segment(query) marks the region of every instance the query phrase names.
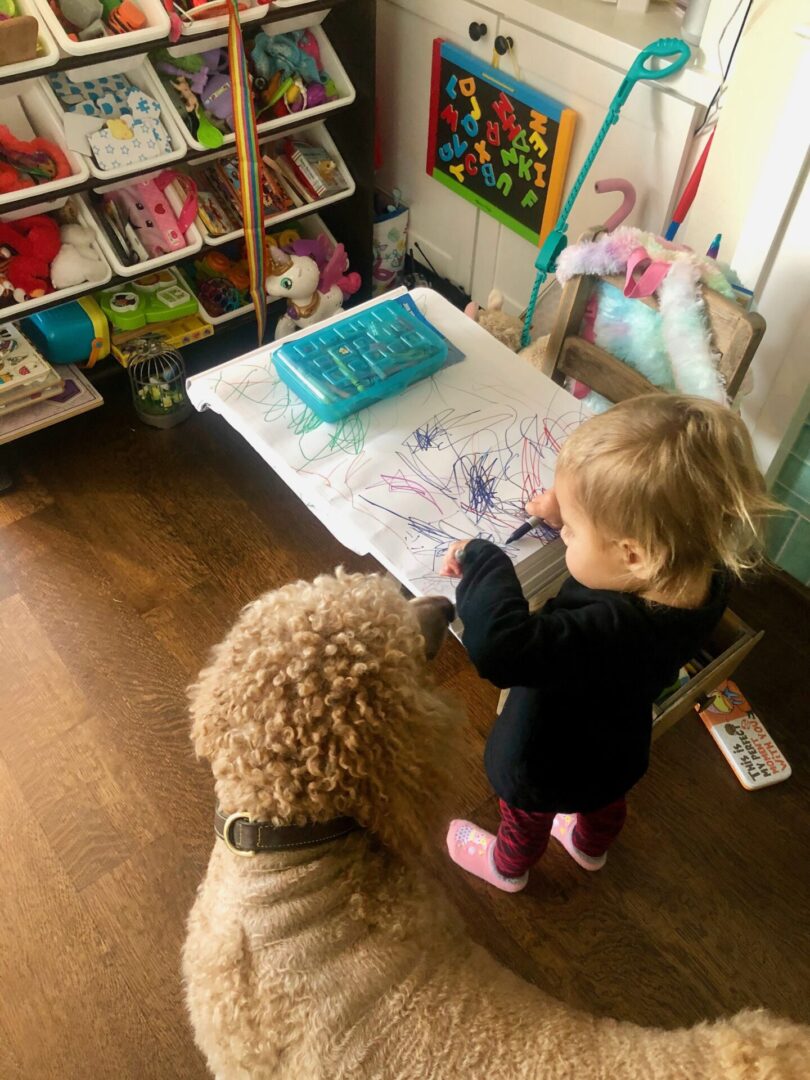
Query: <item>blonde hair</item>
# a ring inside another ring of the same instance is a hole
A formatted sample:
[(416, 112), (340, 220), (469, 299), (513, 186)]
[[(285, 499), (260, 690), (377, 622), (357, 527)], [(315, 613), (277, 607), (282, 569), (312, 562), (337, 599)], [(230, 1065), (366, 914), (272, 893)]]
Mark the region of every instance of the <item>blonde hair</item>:
[(677, 596), (699, 572), (719, 564), (738, 577), (762, 561), (761, 529), (765, 516), (778, 507), (767, 495), (762, 475), (756, 464), (750, 437), (742, 419), (726, 407), (698, 397), (654, 393), (629, 399), (582, 425), (566, 440), (558, 460), (558, 468), (571, 478), (576, 497), (595, 527), (609, 539), (631, 539), (641, 546), (651, 568), (650, 586)]

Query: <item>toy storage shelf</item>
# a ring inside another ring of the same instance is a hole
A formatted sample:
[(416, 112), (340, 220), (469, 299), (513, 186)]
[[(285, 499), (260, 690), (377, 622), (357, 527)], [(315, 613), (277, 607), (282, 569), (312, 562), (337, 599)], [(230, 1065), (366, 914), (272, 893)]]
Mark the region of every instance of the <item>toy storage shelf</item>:
[[(357, 6), (356, 0), (313, 0), (294, 9), (270, 7), (262, 16), (262, 23), (270, 23), (290, 19), (291, 15), (302, 16), (332, 10), (344, 6)], [(178, 44), (167, 37), (163, 37), (143, 42), (130, 44), (116, 49), (106, 49), (98, 58), (98, 62), (106, 64), (114, 60), (145, 55), (150, 52)], [(85, 68), (92, 64), (94, 58), (86, 53), (82, 55), (63, 55), (54, 63), (40, 66), (48, 72), (70, 70), (76, 68)], [(195, 45), (203, 45), (208, 38), (221, 36), (222, 28), (218, 27), (208, 27), (191, 38), (183, 37), (182, 42), (193, 40)], [(8, 73), (0, 67), (0, 85), (21, 81), (19, 65), (13, 65)], [(370, 48), (373, 55), (373, 42)]]
[[(42, 194), (41, 188), (28, 189), (18, 197), (6, 197), (0, 206), (0, 216), (20, 210), (29, 209), (34, 213), (41, 204), (63, 195), (73, 194), (109, 186), (102, 178), (91, 175), (75, 183), (69, 182), (62, 186), (49, 186), (47, 196)], [(141, 176), (151, 172), (157, 172), (164, 168), (174, 168), (213, 156), (211, 150), (193, 150), (187, 147), (183, 158), (167, 158), (152, 165), (148, 162), (144, 162), (141, 168), (130, 176), (120, 177), (120, 184), (125, 184), (135, 176)], [(305, 115), (301, 118), (296, 118), (273, 131), (273, 137), (277, 138), (285, 136), (312, 125), (313, 119)]]
[[(376, 0), (313, 0), (307, 3), (281, 7), (272, 6), (261, 15), (261, 24), (288, 22), (294, 16), (301, 19), (327, 12), (326, 33), (355, 91), (355, 97), (328, 113), (328, 129), (355, 188), (329, 205), (323, 200), (296, 209), (295, 220), (320, 214), (328, 230), (347, 246), (352, 268), (359, 273), (364, 284), (356, 300), (370, 297), (373, 264), (372, 245), (374, 166), (375, 43)], [(173, 44), (166, 38), (106, 51), (96, 61), (107, 69), (114, 60), (144, 56), (155, 50)], [(3, 205), (0, 215), (31, 211), (45, 201), (41, 192), (27, 191)], [(93, 66), (90, 56), (62, 56), (46, 69), (49, 73)], [(276, 139), (318, 122), (316, 117), (304, 115), (276, 127), (270, 137)], [(220, 26), (212, 26), (201, 33), (180, 39), (203, 51), (206, 41), (222, 36)], [(111, 358), (94, 367), (90, 374), (94, 381), (124, 370)], [(226, 333), (255, 319), (250, 310), (216, 327), (216, 333)], [(70, 195), (104, 186), (104, 181), (92, 175), (70, 186)], [(212, 154), (210, 150), (199, 151), (188, 148), (184, 157), (170, 166), (182, 168)], [(42, 311), (65, 302), (64, 294), (56, 298), (45, 297), (30, 310)], [(7, 73), (0, 67), (0, 84), (26, 83), (13, 68)], [(268, 304), (268, 331), (270, 335), (284, 305)], [(23, 314), (11, 307), (0, 309), (0, 324), (19, 319)], [(102, 287), (124, 285), (132, 279), (112, 274)], [(96, 283), (76, 290), (73, 298), (96, 291), (102, 286)], [(171, 263), (182, 263), (189, 255), (183, 249)], [(265, 228), (272, 232), (277, 222), (273, 217), (265, 220)], [(144, 162), (144, 168), (133, 176), (158, 171)], [(204, 243), (202, 250), (215, 250), (215, 246)], [(58, 192), (49, 193), (49, 202)]]

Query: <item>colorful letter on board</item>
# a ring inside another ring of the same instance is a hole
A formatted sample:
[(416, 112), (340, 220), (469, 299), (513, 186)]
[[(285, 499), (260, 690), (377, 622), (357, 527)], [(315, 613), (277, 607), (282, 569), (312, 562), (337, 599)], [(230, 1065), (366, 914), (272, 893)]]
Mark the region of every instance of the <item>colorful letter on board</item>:
[[(534, 243), (543, 240), (555, 223), (560, 207), (576, 117), (576, 113), (543, 93), (520, 82), (506, 72), (490, 66), (439, 38), (434, 43), (427, 163), (427, 172), (447, 187)], [(474, 141), (474, 153), (467, 154), (466, 141), (459, 137), (462, 132)], [(497, 174), (491, 163), (493, 156), (498, 164)]]

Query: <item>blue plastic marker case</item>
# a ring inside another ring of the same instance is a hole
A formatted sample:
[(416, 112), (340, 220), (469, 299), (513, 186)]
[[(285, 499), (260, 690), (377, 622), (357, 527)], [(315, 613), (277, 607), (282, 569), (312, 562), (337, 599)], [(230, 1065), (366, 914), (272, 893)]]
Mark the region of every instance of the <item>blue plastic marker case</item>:
[(367, 406), (398, 393), (414, 382), (430, 376), (441, 368), (447, 359), (448, 347), (443, 337), (422, 320), (415, 317), (396, 301), (387, 301), (283, 344), (272, 355), (280, 378), (321, 420), (334, 423)]

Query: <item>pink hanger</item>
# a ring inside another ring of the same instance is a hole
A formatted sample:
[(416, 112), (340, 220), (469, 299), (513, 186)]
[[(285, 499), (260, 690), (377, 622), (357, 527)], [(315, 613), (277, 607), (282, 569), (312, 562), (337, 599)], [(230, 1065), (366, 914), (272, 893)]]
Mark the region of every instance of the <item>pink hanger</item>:
[(623, 193), (623, 201), (617, 209), (604, 223), (601, 227), (602, 230), (609, 232), (613, 230), (626, 219), (633, 210), (636, 200), (636, 191), (631, 182), (621, 178), (611, 178), (597, 181), (594, 186), (598, 194), (616, 191)]

